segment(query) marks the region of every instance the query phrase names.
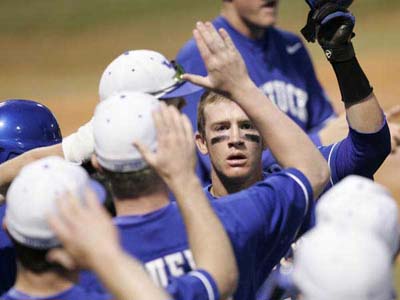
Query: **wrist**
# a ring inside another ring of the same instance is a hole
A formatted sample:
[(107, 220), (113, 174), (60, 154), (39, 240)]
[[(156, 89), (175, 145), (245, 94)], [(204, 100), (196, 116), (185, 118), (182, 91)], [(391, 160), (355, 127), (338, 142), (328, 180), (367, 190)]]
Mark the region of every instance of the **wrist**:
[(189, 172), (184, 174), (180, 174), (180, 175), (170, 179), (167, 183), (167, 184), (176, 197), (177, 197), (178, 194), (183, 194), (189, 192), (187, 191), (192, 191), (195, 186), (201, 186), (200, 182), (195, 172), (193, 171), (194, 172)]
[(372, 93), (373, 89), (371, 86), (356, 57), (355, 56), (348, 61), (336, 62), (331, 62), (333, 68), (335, 72), (338, 82), (342, 98), (342, 101), (346, 104), (352, 104), (357, 103), (365, 99)]
[(258, 89), (254, 82), (247, 75), (247, 78), (245, 79), (233, 88), (230, 92), (230, 98), (235, 101), (240, 102), (242, 98), (247, 98), (248, 95)]
[(106, 247), (97, 246), (91, 251), (90, 252), (87, 257), (87, 266), (95, 271), (103, 267), (104, 263), (107, 262), (107, 265), (114, 264), (114, 261), (118, 260), (118, 259), (123, 253), (122, 249), (117, 245), (108, 244)]

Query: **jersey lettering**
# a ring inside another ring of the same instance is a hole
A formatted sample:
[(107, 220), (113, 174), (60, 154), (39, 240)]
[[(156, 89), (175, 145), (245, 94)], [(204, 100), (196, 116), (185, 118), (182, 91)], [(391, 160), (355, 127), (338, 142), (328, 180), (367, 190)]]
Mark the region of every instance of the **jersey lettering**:
[(278, 80), (275, 80), (264, 83), (260, 88), (271, 100), (274, 103), (279, 107), (281, 111), (296, 117), (302, 121), (306, 123), (308, 119), (307, 105), (308, 101), (308, 95), (305, 91), (301, 89), (296, 87), (290, 83)]
[(188, 249), (183, 251), (172, 253), (160, 258), (155, 259), (146, 263), (145, 264), (145, 268), (150, 275), (154, 282), (159, 286), (166, 287), (168, 283), (168, 276), (178, 277), (190, 271), (191, 270), (195, 269), (195, 265), (191, 251)]

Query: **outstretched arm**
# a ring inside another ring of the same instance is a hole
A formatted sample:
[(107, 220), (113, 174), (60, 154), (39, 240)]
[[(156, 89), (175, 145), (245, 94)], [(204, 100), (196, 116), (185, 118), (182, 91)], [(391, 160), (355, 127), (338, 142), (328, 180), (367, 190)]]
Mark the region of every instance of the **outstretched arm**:
[(50, 156), (59, 156), (64, 158), (68, 161), (76, 163), (80, 163), (86, 160), (89, 160), (94, 150), (94, 139), (93, 137), (91, 121), (89, 121), (78, 129), (76, 132), (64, 138), (62, 142), (54, 145), (36, 148), (28, 151), (12, 159), (0, 164), (0, 191), (10, 184), (24, 166), (39, 159)]
[(154, 113), (154, 119), (157, 130), (157, 152), (153, 153), (143, 145), (135, 144), (149, 165), (153, 167), (163, 179), (174, 194), (185, 224), (191, 249), (198, 269), (202, 269), (209, 273), (216, 283), (222, 299), (227, 298), (233, 294), (236, 287), (238, 275), (235, 257), (228, 237), (222, 225), (212, 209), (209, 202), (195, 173), (195, 166), (196, 160), (195, 151), (194, 136), (190, 122), (186, 115), (180, 114), (176, 108), (172, 106), (167, 107), (162, 101), (160, 111)]
[[(350, 130), (348, 137), (339, 143), (336, 152), (333, 165), (331, 163), (333, 177), (337, 180), (350, 174), (356, 174), (371, 177), (389, 154), (391, 148), (390, 133), (381, 108), (373, 92), (367, 77), (363, 71), (356, 57), (351, 40), (353, 36), (354, 20), (349, 12), (336, 4), (328, 2), (313, 12), (314, 17), (317, 39), (332, 66), (336, 76), (346, 110), (347, 123)], [(335, 17), (327, 22), (321, 22), (328, 17), (327, 12), (334, 16), (338, 10), (343, 12), (347, 17)], [(394, 109), (392, 114), (397, 114)]]
[(184, 78), (194, 83), (223, 94), (237, 103), (247, 114), (261, 134), (266, 144), (280, 164), (285, 168), (291, 167), (296, 168), (303, 172), (310, 182), (313, 188), (314, 196), (318, 196), (327, 182), (329, 172), (326, 162), (307, 136), (299, 127), (277, 108), (267, 98), (255, 85), (251, 80), (248, 74), (243, 60), (226, 31), (221, 29), (218, 33), (210, 22), (205, 24), (199, 22), (193, 34), (208, 71), (207, 77), (189, 74), (185, 74)]

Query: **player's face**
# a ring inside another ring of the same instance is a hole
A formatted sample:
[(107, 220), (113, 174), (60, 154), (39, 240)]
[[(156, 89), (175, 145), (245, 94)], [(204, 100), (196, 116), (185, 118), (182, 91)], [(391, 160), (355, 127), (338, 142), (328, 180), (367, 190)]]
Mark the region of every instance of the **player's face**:
[(242, 20), (250, 26), (254, 26), (260, 28), (265, 28), (271, 26), (275, 24), (277, 20), (277, 13), (279, 0), (233, 0), (232, 3), (237, 13)]
[(263, 148), (263, 143), (259, 132), (256, 130), (246, 114), (236, 103), (228, 100), (222, 100), (206, 105), (204, 110), (205, 124), (205, 137), (201, 138), (199, 134), (195, 137), (199, 150), (204, 154), (209, 154), (212, 164), (213, 170), (216, 174), (225, 178), (234, 179), (247, 179), (261, 169), (261, 156)]

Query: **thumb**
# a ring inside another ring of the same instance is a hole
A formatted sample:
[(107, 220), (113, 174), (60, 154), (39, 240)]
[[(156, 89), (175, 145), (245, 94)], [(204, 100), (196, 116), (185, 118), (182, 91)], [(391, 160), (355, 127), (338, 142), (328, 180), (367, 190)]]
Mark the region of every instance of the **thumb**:
[(194, 74), (183, 74), (182, 77), (183, 80), (185, 80), (189, 81), (194, 84), (207, 88), (211, 89), (212, 87), (209, 78), (207, 77), (202, 76)]
[(71, 271), (77, 269), (77, 265), (72, 257), (63, 249), (59, 248), (54, 248), (56, 249), (51, 249), (47, 254), (46, 258), (49, 262), (53, 263), (57, 263), (64, 267), (66, 269)]

